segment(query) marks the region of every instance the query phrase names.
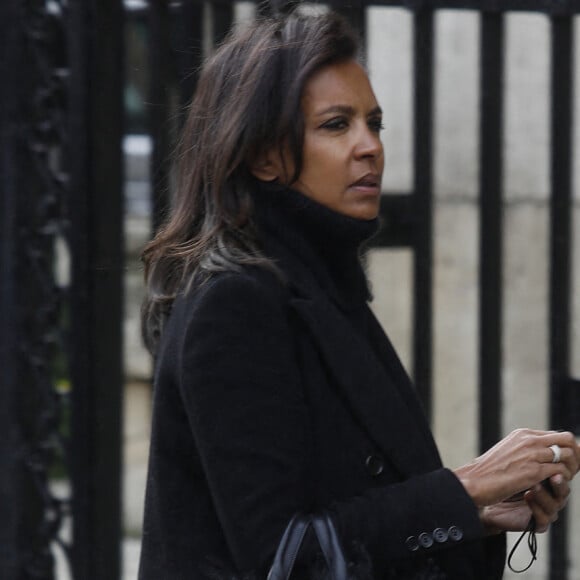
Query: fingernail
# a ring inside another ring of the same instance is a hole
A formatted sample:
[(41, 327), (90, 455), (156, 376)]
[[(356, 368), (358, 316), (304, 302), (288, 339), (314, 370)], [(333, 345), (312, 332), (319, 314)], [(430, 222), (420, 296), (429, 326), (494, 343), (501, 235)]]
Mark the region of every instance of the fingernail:
[(557, 474), (553, 477), (552, 482), (553, 484), (557, 485), (561, 485), (563, 482), (563, 478), (562, 474)]

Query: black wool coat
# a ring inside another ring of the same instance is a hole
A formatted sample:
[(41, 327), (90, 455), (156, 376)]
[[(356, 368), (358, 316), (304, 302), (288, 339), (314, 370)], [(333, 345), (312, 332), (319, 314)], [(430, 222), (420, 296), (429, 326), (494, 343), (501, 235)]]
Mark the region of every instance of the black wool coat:
[[(278, 273), (256, 267), (217, 274), (177, 299), (165, 331), (156, 367), (152, 435), (139, 580), (264, 578), (286, 524), (295, 512), (330, 511), (355, 577), (380, 580), (425, 578), (494, 580), (502, 577), (505, 545), (503, 535), (485, 539), (476, 507), (452, 472), (443, 468), (428, 426), (412, 386), (391, 345), (366, 303), (367, 290), (357, 253), (360, 240), (368, 235), (372, 224), (340, 216), (293, 191), (263, 191), (256, 195), (256, 215), (264, 252), (276, 262)], [(319, 574), (304, 560), (299, 578), (316, 578)], [(310, 538), (303, 560), (316, 548)]]

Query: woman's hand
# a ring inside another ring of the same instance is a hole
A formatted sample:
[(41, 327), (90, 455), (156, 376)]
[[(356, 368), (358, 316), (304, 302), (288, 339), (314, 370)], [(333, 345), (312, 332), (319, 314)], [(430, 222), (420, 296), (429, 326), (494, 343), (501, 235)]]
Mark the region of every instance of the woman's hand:
[(570, 492), (570, 488), (568, 483), (560, 474), (549, 478), (551, 492), (549, 491), (541, 484), (537, 484), (530, 490), (525, 493), (524, 498), (530, 507), (536, 523), (536, 532), (545, 532), (552, 523), (557, 520), (559, 512), (566, 506)]
[[(533, 511), (543, 505), (550, 513), (552, 504), (546, 500), (544, 493), (534, 487), (542, 481), (560, 475), (564, 482), (569, 482), (578, 472), (580, 464), (580, 447), (576, 442), (573, 434), (568, 432), (541, 431), (528, 429), (519, 429), (512, 432), (484, 454), (467, 465), (457, 469), (455, 473), (478, 507), (494, 506), (519, 493), (526, 492), (530, 500), (528, 504)], [(553, 463), (554, 454), (549, 446), (558, 445), (561, 449), (561, 460), (557, 463)], [(528, 498), (524, 496), (526, 503)]]
[(536, 532), (545, 532), (551, 524), (558, 518), (558, 514), (566, 505), (570, 491), (569, 483), (559, 474), (550, 478), (551, 493), (542, 484), (538, 484), (528, 491), (517, 501), (507, 500), (481, 509), (481, 518), (488, 534), (498, 533), (502, 531), (521, 531), (525, 530), (532, 515), (536, 521)]

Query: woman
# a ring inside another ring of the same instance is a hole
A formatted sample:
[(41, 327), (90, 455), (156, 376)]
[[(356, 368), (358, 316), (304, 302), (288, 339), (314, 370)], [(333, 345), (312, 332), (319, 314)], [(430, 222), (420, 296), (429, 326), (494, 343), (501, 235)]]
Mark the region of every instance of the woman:
[[(454, 472), (444, 468), (407, 375), (367, 304), (370, 295), (359, 259), (359, 245), (376, 231), (384, 156), (379, 136), (383, 118), (366, 73), (357, 60), (357, 42), (341, 18), (333, 14), (318, 17), (294, 15), (260, 22), (233, 33), (204, 67), (183, 136), (179, 182), (171, 216), (144, 254), (149, 295), (144, 308), (145, 337), (156, 358), (154, 413), (140, 579), (264, 578), (285, 527), (294, 513), (327, 510), (337, 529), (354, 578), (446, 578), (459, 580), (501, 578), (504, 559), (504, 530), (524, 530), (532, 514), (541, 530), (545, 529), (563, 507), (579, 463), (579, 451), (571, 434), (525, 430), (514, 432), (486, 454)], [(301, 562), (300, 578), (315, 578), (319, 574), (307, 555), (315, 549), (307, 544)], [(553, 495), (538, 484), (550, 477)]]

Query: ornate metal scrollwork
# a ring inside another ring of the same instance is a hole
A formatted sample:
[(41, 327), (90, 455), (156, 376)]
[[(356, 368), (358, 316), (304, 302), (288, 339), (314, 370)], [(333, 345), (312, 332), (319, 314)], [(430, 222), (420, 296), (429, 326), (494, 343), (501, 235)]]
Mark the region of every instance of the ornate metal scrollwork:
[[(68, 5), (66, 0), (29, 0), (21, 4), (24, 47), (29, 63), (27, 72), (29, 87), (22, 126), (23, 155), (27, 163), (26, 191), (21, 192), (18, 230), (20, 247), (20, 278), (28, 307), (22, 310), (19, 350), (23, 375), (27, 379), (20, 397), (20, 416), (23, 447), (21, 451), (27, 500), (32, 506), (26, 517), (26, 533), (32, 540), (26, 543), (22, 557), (22, 578), (54, 578), (54, 549), (59, 546), (66, 560), (70, 560), (71, 544), (66, 534), (71, 525), (71, 497), (68, 473), (67, 441), (69, 398), (69, 376), (67, 354), (67, 287), (69, 276), (67, 270), (67, 235), (69, 220), (66, 199), (68, 176), (64, 151), (68, 137), (67, 105), (68, 77), (65, 23)], [(57, 474), (60, 484), (54, 484)]]

